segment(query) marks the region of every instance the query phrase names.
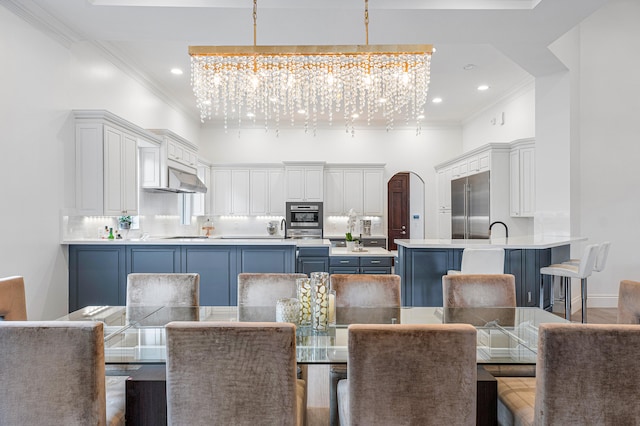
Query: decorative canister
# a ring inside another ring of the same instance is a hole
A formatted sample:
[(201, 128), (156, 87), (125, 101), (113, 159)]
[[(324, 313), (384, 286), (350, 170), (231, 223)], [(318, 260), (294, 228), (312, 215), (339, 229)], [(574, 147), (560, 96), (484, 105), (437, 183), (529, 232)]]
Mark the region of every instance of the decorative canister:
[(299, 302), (299, 326), (307, 326), (311, 325), (311, 284), (309, 278), (299, 278), (296, 280), (297, 288), (297, 298)]
[(298, 324), (300, 311), (300, 305), (298, 299), (294, 298), (282, 298), (277, 300), (276, 305), (276, 322), (287, 322), (295, 324)]
[(324, 331), (328, 330), (329, 318), (329, 274), (325, 272), (311, 272), (312, 307), (312, 329), (320, 331)]

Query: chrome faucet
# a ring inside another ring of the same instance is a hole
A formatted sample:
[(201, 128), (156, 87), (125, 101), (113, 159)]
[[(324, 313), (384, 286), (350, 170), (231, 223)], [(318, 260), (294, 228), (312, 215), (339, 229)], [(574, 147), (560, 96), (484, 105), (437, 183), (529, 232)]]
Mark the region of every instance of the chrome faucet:
[(282, 218), (281, 222), (280, 223), (280, 230), (284, 230), (286, 226), (286, 222), (285, 218)]
[(489, 236), (491, 236), (491, 231), (492, 227), (496, 224), (500, 224), (504, 226), (505, 230), (505, 238), (508, 238), (508, 229), (507, 225), (503, 222), (499, 221), (494, 221), (496, 222), (491, 223), (489, 227)]

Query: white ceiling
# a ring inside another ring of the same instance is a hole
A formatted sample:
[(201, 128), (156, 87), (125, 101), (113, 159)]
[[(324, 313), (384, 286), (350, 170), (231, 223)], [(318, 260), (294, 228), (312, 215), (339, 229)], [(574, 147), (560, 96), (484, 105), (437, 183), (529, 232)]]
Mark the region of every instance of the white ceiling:
[[(429, 102), (426, 108), (426, 123), (459, 123), (522, 87), (536, 77), (560, 71), (564, 67), (546, 47), (604, 4), (608, 0), (369, 0), (369, 43), (374, 44), (433, 44), (437, 51), (433, 56), (429, 99), (440, 96), (444, 101), (436, 105)], [(199, 119), (190, 85), (188, 45), (249, 45), (253, 44), (252, 0), (3, 0), (3, 5), (43, 28), (66, 43), (91, 42), (103, 49), (117, 63), (164, 97)], [(363, 0), (258, 0), (258, 45), (364, 44)], [(181, 77), (169, 72), (176, 66), (186, 71)], [(483, 92), (476, 91), (478, 84), (489, 84), (490, 90)], [(476, 65), (471, 71), (462, 69), (467, 63)]]

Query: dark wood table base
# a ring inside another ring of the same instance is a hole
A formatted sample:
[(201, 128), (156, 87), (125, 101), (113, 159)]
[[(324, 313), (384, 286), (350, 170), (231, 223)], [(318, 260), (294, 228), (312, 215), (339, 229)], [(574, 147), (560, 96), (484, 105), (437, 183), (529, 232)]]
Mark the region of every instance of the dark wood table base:
[[(129, 378), (126, 382), (126, 422), (128, 426), (162, 426), (167, 424), (166, 399), (166, 371), (164, 365), (147, 365), (131, 373)], [(488, 425), (493, 426), (497, 424), (497, 380), (479, 364), (477, 376), (477, 415), (476, 424), (480, 426)]]

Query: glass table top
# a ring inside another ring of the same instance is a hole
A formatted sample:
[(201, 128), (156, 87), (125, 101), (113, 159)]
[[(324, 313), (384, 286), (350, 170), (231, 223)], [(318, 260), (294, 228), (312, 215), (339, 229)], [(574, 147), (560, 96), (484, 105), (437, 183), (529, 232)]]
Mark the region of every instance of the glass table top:
[[(553, 322), (567, 322), (562, 318), (538, 308), (453, 308), (431, 307), (404, 307), (400, 308), (336, 308), (336, 325), (323, 332), (316, 331), (308, 326), (297, 326), (296, 333), (297, 359), (300, 364), (346, 363), (348, 354), (347, 339), (348, 325), (353, 323), (388, 324), (425, 324), (468, 323), (477, 328), (477, 361), (481, 364), (536, 364), (538, 329), (539, 324)], [(184, 307), (144, 307), (128, 308), (121, 306), (90, 306), (71, 313), (57, 320), (86, 321), (100, 321), (104, 323), (105, 346), (105, 364), (164, 364), (166, 359), (164, 326), (172, 321), (275, 321), (275, 307), (219, 306)]]

